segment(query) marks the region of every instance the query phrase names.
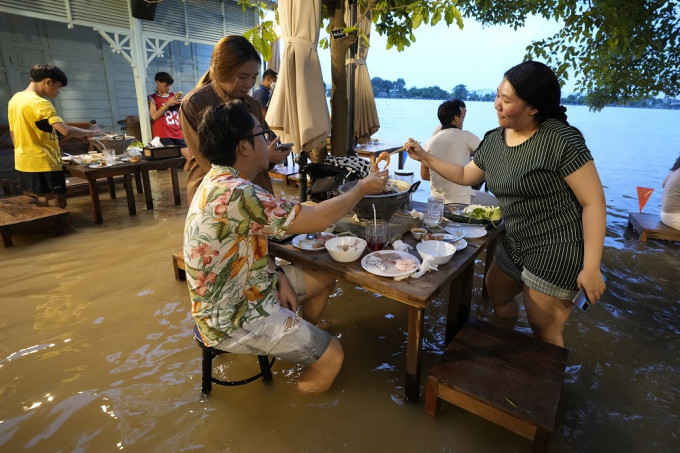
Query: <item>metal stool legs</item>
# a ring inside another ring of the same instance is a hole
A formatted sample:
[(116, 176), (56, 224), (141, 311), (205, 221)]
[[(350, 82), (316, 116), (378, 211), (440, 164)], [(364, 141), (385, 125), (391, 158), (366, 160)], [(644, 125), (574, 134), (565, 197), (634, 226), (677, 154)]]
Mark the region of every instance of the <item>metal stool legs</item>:
[(264, 383), (272, 382), (272, 377), (271, 366), (275, 363), (275, 358), (270, 359), (265, 355), (257, 355), (260, 373), (245, 379), (234, 381), (230, 381), (222, 380), (212, 376), (212, 371), (213, 367), (212, 363), (214, 358), (220, 354), (229, 352), (219, 350), (206, 346), (202, 341), (195, 325), (194, 330), (196, 340), (201, 348), (202, 352), (202, 393), (206, 396), (210, 394), (212, 387), (212, 383), (225, 386), (234, 386), (243, 385), (252, 382), (261, 377)]

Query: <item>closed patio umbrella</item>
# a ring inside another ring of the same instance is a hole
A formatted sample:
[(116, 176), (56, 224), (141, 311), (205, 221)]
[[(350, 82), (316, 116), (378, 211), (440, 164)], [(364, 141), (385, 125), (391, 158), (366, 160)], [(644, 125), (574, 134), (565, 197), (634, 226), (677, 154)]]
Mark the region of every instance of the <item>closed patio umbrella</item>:
[[(380, 125), (370, 78), (366, 64), (366, 58), (369, 47), (359, 38), (356, 57), (354, 60), (355, 65), (354, 92), (355, 99), (354, 104), (354, 116), (353, 139), (354, 143), (362, 144), (368, 142), (371, 135), (375, 133), (379, 129)], [(372, 24), (370, 13), (362, 19), (359, 26), (369, 38)]]
[(331, 127), (320, 63), (317, 52), (321, 11), (321, 0), (279, 0), (278, 5), (283, 48), (283, 52), (277, 83), (266, 116), (266, 120), (272, 130), (282, 137), (283, 142), (294, 142), (294, 151), (310, 150), (324, 146)]

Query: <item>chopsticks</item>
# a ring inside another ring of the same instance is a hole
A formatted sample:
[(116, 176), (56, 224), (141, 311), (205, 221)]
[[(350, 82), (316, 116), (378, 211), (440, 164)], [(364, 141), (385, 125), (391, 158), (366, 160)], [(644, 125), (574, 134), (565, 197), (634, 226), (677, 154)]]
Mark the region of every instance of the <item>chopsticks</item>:
[[(396, 153), (401, 152), (405, 150), (406, 150), (406, 146), (403, 146), (399, 148), (389, 152), (390, 155)], [(419, 144), (421, 143), (417, 141), (415, 143)]]

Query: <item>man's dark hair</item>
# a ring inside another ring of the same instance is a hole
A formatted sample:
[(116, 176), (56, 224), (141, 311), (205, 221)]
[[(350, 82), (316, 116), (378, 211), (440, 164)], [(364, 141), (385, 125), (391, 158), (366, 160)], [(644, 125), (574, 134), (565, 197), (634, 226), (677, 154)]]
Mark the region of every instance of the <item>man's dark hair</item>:
[(51, 79), (56, 82), (60, 82), (62, 87), (67, 87), (68, 79), (65, 73), (59, 68), (53, 65), (48, 63), (49, 64), (37, 64), (32, 67), (30, 71), (30, 78), (32, 82), (39, 82), (46, 79)]
[(166, 83), (170, 85), (174, 84), (174, 80), (170, 74), (166, 72), (159, 72), (155, 74), (155, 81), (161, 82), (162, 83)]
[(265, 79), (268, 77), (275, 79), (277, 78), (277, 72), (271, 69), (268, 69), (264, 71), (262, 79), (264, 80)]
[[(197, 129), (200, 151), (211, 164), (232, 166), (236, 160), (236, 148), (239, 142), (251, 134), (256, 123), (254, 118), (242, 100), (237, 99), (212, 107), (208, 107), (203, 111), (201, 120)], [(254, 139), (250, 136), (249, 142), (254, 145)]]
[(439, 107), (437, 113), (441, 126), (450, 125), (456, 116), (460, 116), (462, 113), (461, 109), (466, 107), (465, 103), (459, 99), (454, 99), (443, 102)]

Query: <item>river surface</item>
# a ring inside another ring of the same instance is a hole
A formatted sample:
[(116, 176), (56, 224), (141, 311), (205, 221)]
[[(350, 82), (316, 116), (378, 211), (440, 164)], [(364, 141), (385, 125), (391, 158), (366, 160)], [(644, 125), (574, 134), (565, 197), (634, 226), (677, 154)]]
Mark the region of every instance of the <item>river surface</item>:
[[(299, 369), (285, 362), (275, 363), (273, 385), (252, 384), (234, 388), (215, 386), (209, 399), (200, 398), (200, 351), (193, 339), (186, 284), (174, 280), (170, 255), (181, 248), (183, 222), (187, 210), (185, 189), (182, 206), (174, 206), (166, 171), (152, 177), (156, 210), (146, 211), (142, 195), (136, 194), (138, 216), (129, 217), (122, 189), (115, 201), (102, 194), (104, 225), (93, 225), (88, 195), (69, 198), (69, 231), (61, 237), (36, 232), (14, 235), (15, 248), (0, 250), (0, 452), (91, 451), (368, 452), (529, 452), (529, 441), (446, 403), (435, 419), (424, 413), (423, 398), (415, 403), (403, 402), (406, 306), (341, 282), (325, 313), (331, 332), (342, 339), (346, 361), (333, 389), (322, 395), (301, 395), (294, 388)], [(550, 452), (672, 452), (680, 446), (680, 290), (680, 243), (651, 240), (642, 244), (627, 226), (627, 213), (638, 209), (635, 185), (656, 189), (643, 212), (659, 213), (662, 180), (680, 152), (680, 111), (610, 108), (595, 114), (582, 107), (569, 107), (570, 120), (583, 131), (606, 188), (608, 225), (603, 261), (608, 288), (601, 302), (586, 313), (574, 312), (566, 325), (565, 338), (570, 353)], [(382, 141), (403, 142), (409, 135), (424, 142), (435, 126), (437, 101), (377, 100), (382, 126), (376, 136)], [(447, 310), (444, 294), (426, 309), (422, 379), (444, 349), (442, 321)], [(465, 127), (479, 135), (496, 125), (492, 104), (470, 102)], [(491, 320), (490, 303), (481, 297), (482, 261), (477, 263), (471, 316)], [(222, 368), (247, 373), (256, 363), (236, 356), (234, 362), (220, 361)], [(531, 332), (523, 314), (514, 328), (526, 333)], [(291, 195), (296, 191), (276, 182), (274, 190)], [(428, 192), (426, 185), (415, 196), (422, 201)], [(417, 169), (415, 162), (407, 162), (407, 168)]]

